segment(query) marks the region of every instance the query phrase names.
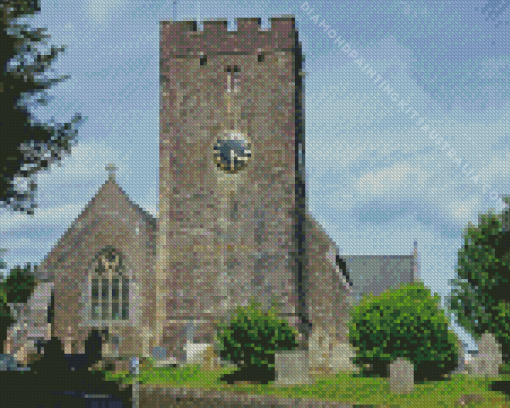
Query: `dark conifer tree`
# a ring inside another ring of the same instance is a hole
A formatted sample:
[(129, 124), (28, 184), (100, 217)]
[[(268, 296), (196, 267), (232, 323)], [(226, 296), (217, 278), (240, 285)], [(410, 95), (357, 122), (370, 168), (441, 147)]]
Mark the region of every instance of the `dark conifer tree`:
[[(55, 162), (61, 160), (64, 153), (71, 153), (71, 143), (75, 140), (78, 124), (83, 120), (80, 114), (75, 115), (69, 123), (60, 124), (53, 121), (49, 124), (36, 122), (28, 109), (33, 103), (45, 106), (49, 102), (43, 91), (49, 88), (55, 83), (67, 79), (68, 76), (44, 80), (40, 78), (49, 67), (52, 61), (64, 48), (51, 47), (49, 54), (41, 53), (33, 46), (38, 43), (47, 44), (43, 39), (50, 37), (42, 32), (46, 29), (31, 29), (26, 25), (15, 24), (17, 18), (32, 16), (40, 11), (39, 0), (1, 0), (0, 5), (0, 139), (1, 143), (0, 156), (0, 206), (33, 215), (36, 206), (33, 196), (38, 186), (32, 177), (42, 169), (46, 169)], [(36, 94), (43, 92), (43, 96), (35, 101), (31, 100)], [(19, 181), (27, 181), (27, 188), (20, 188)], [(26, 61), (30, 55), (32, 61)]]

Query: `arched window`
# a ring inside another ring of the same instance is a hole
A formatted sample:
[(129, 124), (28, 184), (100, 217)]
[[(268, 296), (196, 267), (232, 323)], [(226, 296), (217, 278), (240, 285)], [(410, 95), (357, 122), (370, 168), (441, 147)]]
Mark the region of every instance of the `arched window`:
[(125, 268), (121, 254), (112, 247), (107, 247), (96, 257), (89, 275), (89, 283), (91, 290), (91, 320), (112, 321), (129, 320), (129, 280)]

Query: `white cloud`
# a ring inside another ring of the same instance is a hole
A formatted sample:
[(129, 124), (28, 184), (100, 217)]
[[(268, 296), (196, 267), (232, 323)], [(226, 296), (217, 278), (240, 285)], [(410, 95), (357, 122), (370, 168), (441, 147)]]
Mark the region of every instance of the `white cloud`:
[(0, 223), (3, 230), (16, 229), (26, 229), (27, 231), (45, 227), (57, 227), (62, 224), (65, 225), (69, 225), (79, 214), (83, 209), (85, 205), (83, 204), (70, 204), (57, 207), (43, 208), (37, 208), (34, 216), (29, 216), (18, 212), (2, 211), (0, 214)]
[(118, 178), (129, 175), (128, 169), (129, 157), (121, 156), (120, 152), (107, 147), (104, 143), (80, 143), (73, 147), (71, 155), (64, 158), (59, 166), (53, 166), (50, 172), (42, 172), (38, 177), (38, 183), (41, 187), (53, 184), (72, 186), (73, 181), (82, 183), (86, 180), (93, 181), (105, 180), (107, 174), (105, 168), (107, 164), (114, 163), (118, 169), (116, 173)]
[(405, 164), (399, 164), (391, 168), (381, 170), (381, 171), (370, 173), (360, 178), (355, 186), (359, 193), (364, 193), (375, 194), (384, 193), (388, 193), (397, 189), (400, 188), (408, 176), (413, 170), (410, 166), (404, 163)]
[(476, 210), (481, 206), (477, 197), (473, 197), (470, 201), (453, 201), (449, 203), (448, 208), (453, 217), (457, 221), (461, 221), (466, 224), (470, 220), (472, 221), (476, 219), (474, 215)]
[(35, 229), (43, 227), (53, 227), (58, 228), (69, 225), (83, 209), (107, 178), (106, 165), (112, 162), (118, 166), (117, 177), (129, 176), (128, 159), (115, 150), (108, 148), (102, 143), (80, 143), (73, 147), (71, 155), (64, 158), (61, 162), (61, 166), (53, 165), (50, 170), (41, 172), (36, 178), (38, 186), (36, 197), (38, 206), (33, 217), (5, 209), (0, 212), (0, 223), (4, 231), (11, 229)]

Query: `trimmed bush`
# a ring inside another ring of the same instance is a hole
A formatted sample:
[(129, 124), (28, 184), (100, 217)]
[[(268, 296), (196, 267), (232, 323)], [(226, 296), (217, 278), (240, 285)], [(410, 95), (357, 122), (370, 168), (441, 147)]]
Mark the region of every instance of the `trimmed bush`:
[(365, 297), (354, 310), (349, 332), (351, 344), (359, 350), (353, 362), (360, 367), (362, 376), (388, 378), (389, 364), (399, 357), (408, 358), (415, 366), (415, 381), (432, 380), (439, 380), (457, 367), (458, 346), (455, 334), (448, 329), (448, 321), (440, 307), (440, 299), (436, 294), (433, 299), (430, 292), (421, 282), (402, 286), (398, 289), (387, 290), (378, 296)]
[(220, 358), (238, 365), (240, 370), (222, 377), (222, 380), (231, 383), (235, 381), (252, 381), (266, 384), (275, 380), (275, 352), (281, 350), (293, 350), (298, 346), (297, 339), (297, 331), (284, 320), (277, 318), (277, 311), (273, 308), (264, 313), (257, 304), (253, 303), (248, 307), (238, 307), (235, 315), (233, 315), (229, 323), (219, 325), (217, 338), (217, 342)]

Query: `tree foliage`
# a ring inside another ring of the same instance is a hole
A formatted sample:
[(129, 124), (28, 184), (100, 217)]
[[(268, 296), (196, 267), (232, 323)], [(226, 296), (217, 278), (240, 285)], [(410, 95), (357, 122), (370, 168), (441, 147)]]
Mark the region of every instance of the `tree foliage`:
[(457, 322), (478, 341), (484, 332), (493, 333), (503, 348), (503, 358), (506, 364), (510, 361), (510, 339), (508, 335), (510, 327), (510, 230), (503, 227), (502, 219), (508, 219), (508, 208), (500, 215), (496, 215), (492, 211), (480, 217), (478, 227), (470, 223), (464, 233), (464, 244), (459, 251), (457, 273), (457, 278), (451, 280), (451, 294), (447, 298), (447, 308)]
[[(0, 135), (2, 142), (0, 153), (0, 203), (2, 207), (9, 207), (14, 210), (33, 214), (36, 207), (34, 196), (37, 186), (33, 178), (36, 173), (62, 158), (64, 153), (70, 153), (71, 144), (76, 137), (76, 127), (82, 120), (81, 115), (75, 115), (69, 123), (54, 123), (53, 117), (50, 124), (35, 121), (32, 115), (28, 110), (30, 98), (50, 87), (55, 83), (67, 79), (67, 76), (45, 80), (40, 79), (53, 60), (64, 48), (51, 47), (50, 53), (41, 53), (35, 48), (36, 43), (47, 44), (43, 39), (50, 36), (43, 34), (44, 29), (29, 29), (27, 25), (14, 24), (14, 19), (31, 16), (41, 11), (37, 0), (7, 0), (0, 3)], [(48, 100), (44, 92), (43, 96), (32, 103), (47, 105)], [(25, 178), (28, 188), (22, 190), (20, 183)], [(29, 55), (34, 61), (28, 61)]]
[(3, 299), (0, 299), (0, 354), (2, 354), (6, 351), (2, 348), (4, 348), (4, 344), (7, 337), (7, 332), (9, 327), (14, 323), (15, 323), (15, 319), (11, 315), (10, 308)]
[(25, 303), (31, 295), (36, 285), (36, 281), (35, 274), (37, 267), (28, 263), (25, 267), (17, 266), (11, 269), (9, 276), (6, 279), (4, 283), (4, 291), (5, 289), (7, 303)]
[(400, 286), (398, 289), (390, 289), (377, 296), (364, 297), (360, 304), (355, 307), (349, 330), (349, 340), (352, 346), (358, 350), (354, 363), (360, 367), (362, 376), (377, 377), (388, 377), (390, 364), (399, 357), (407, 358), (415, 365), (415, 381), (432, 380), (440, 380), (441, 376), (449, 373), (457, 367), (458, 348), (455, 334), (448, 329), (448, 321), (440, 307), (440, 301), (436, 294), (433, 299), (429, 290), (420, 282)]
[(265, 313), (258, 304), (253, 303), (247, 307), (238, 307), (236, 313), (228, 323), (220, 324), (218, 329), (217, 340), (220, 358), (238, 365), (241, 369), (232, 376), (224, 376), (224, 380), (250, 380), (262, 382), (274, 381), (275, 375), (275, 352), (281, 350), (291, 350), (297, 347), (297, 331), (290, 326), (285, 320), (278, 319), (276, 309), (270, 309)]
[(128, 399), (133, 395), (130, 388), (120, 391), (118, 383), (111, 381), (105, 381), (104, 371), (91, 371), (86, 365), (71, 371), (68, 359), (71, 355), (65, 354), (61, 340), (52, 336), (51, 340), (44, 345), (44, 351), (42, 356), (30, 364), (30, 371), (24, 372), (0, 372), (1, 396), (3, 401), (17, 401), (13, 404), (7, 404), (8, 406), (31, 407), (49, 407), (66, 406), (75, 407), (86, 406), (82, 399), (76, 396), (86, 394), (95, 394), (112, 395), (122, 400), (121, 406), (131, 406)]

